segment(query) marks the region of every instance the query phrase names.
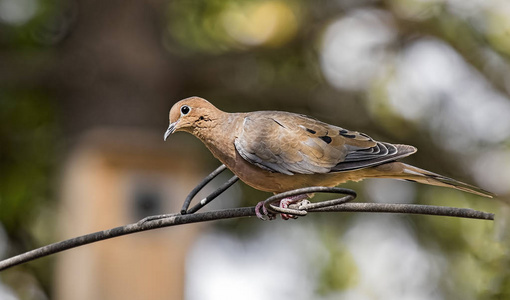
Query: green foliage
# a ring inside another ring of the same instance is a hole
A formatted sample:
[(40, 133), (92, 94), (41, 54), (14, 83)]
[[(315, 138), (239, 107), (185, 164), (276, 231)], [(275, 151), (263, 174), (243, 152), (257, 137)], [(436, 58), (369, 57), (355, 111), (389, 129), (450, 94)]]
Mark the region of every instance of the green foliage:
[(4, 50), (8, 49), (17, 51), (24, 50), (35, 49), (52, 45), (59, 41), (64, 35), (67, 29), (67, 23), (70, 20), (62, 15), (72, 6), (68, 3), (62, 6), (61, 0), (37, 0), (33, 2), (34, 8), (34, 13), (25, 21), (18, 23), (0, 22), (0, 45)]
[(345, 290), (355, 285), (358, 281), (358, 276), (359, 276), (355, 262), (347, 247), (341, 243), (339, 232), (331, 230), (331, 227), (321, 229), (322, 233), (321, 237), (328, 255), (321, 269), (317, 290), (317, 293), (321, 295), (327, 295), (327, 294)]
[(257, 46), (264, 45), (270, 47), (279, 47), (293, 38), (299, 25), (301, 2), (288, 0), (276, 1), (248, 0), (240, 1), (231, 0), (225, 1), (218, 0), (208, 1), (193, 1), (179, 0), (171, 2), (168, 6), (168, 19), (167, 30), (164, 36), (165, 44), (168, 50), (184, 56), (196, 54), (224, 54), (231, 51), (245, 51)]
[(4, 92), (0, 96), (0, 146), (0, 180), (2, 187), (0, 191), (0, 219), (9, 233), (27, 230), (42, 205), (46, 205), (53, 197), (53, 190), (54, 172), (56, 160), (56, 150), (57, 132), (54, 107), (47, 97), (37, 92), (26, 92), (18, 91)]

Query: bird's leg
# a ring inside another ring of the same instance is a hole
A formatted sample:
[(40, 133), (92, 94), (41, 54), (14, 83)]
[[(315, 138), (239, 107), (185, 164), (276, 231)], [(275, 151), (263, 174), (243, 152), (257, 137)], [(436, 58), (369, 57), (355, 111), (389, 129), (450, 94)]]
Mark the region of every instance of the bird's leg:
[[(256, 206), (255, 209), (256, 215), (259, 219), (264, 220), (270, 220), (275, 219), (275, 217), (272, 213), (268, 212), (265, 206), (264, 205), (264, 201), (260, 201)], [(280, 200), (279, 205), (280, 208), (288, 208), (290, 204), (294, 204), (300, 202), (300, 201), (308, 198), (308, 194), (299, 194), (301, 195), (297, 195), (284, 198)], [(295, 219), (297, 217), (293, 215), (289, 214), (285, 214), (281, 214), (282, 219), (287, 220), (291, 218)]]

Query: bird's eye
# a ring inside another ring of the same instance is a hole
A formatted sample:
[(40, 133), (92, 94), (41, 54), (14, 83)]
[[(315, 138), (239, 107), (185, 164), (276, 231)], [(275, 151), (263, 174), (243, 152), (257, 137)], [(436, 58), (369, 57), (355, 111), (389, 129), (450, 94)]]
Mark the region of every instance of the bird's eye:
[(189, 106), (185, 105), (183, 105), (180, 110), (182, 115), (187, 115), (191, 110), (191, 108)]

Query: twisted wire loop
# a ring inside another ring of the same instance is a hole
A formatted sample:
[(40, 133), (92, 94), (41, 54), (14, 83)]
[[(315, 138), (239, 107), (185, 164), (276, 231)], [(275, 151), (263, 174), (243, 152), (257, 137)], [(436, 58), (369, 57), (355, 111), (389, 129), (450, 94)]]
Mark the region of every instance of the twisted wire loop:
[(188, 210), (189, 207), (194, 197), (211, 181), (225, 170), (228, 168), (223, 164), (207, 176), (189, 193), (184, 202), (180, 211), (181, 215), (190, 214), (194, 213), (206, 205), (226, 190), (236, 182), (240, 179), (235, 175), (226, 182), (216, 190), (203, 199), (197, 204)]
[[(274, 214), (282, 213), (297, 216), (306, 216), (308, 211), (313, 209), (317, 209), (337, 206), (354, 200), (357, 196), (356, 192), (350, 189), (335, 187), (325, 187), (317, 186), (315, 187), (309, 187), (297, 189), (273, 195), (265, 200), (263, 205), (269, 213)], [(273, 204), (285, 198), (305, 194), (309, 194), (311, 193), (333, 193), (346, 195), (344, 197), (312, 203), (308, 201), (303, 201), (298, 204), (290, 205), (289, 208), (283, 208)], [(272, 219), (270, 215), (268, 219)]]
[[(355, 199), (357, 195), (355, 191), (349, 189), (334, 187), (306, 187), (285, 192), (273, 195), (264, 201), (264, 206), (270, 214), (275, 214), (282, 213), (297, 216), (305, 216), (308, 210), (330, 207), (349, 202)], [(194, 197), (211, 181), (228, 168), (223, 164), (207, 176), (189, 193), (184, 202), (180, 212), (181, 215), (192, 214), (196, 212), (206, 205), (222, 193), (240, 179), (235, 175), (213, 192), (200, 201), (190, 209), (189, 207)], [(292, 205), (288, 208), (283, 208), (272, 204), (283, 199), (288, 197), (312, 193), (334, 193), (347, 195), (341, 198), (313, 203), (302, 201), (298, 207)], [(154, 216), (141, 220), (144, 222), (161, 218), (168, 217), (168, 215), (161, 215), (159, 216)]]
[(225, 170), (228, 168), (223, 164), (216, 169), (208, 175), (196, 186), (192, 190), (185, 199), (181, 209), (180, 213), (164, 214), (149, 216), (142, 219), (137, 223), (142, 224), (152, 221), (168, 218), (174, 217), (178, 215), (182, 215), (193, 214), (212, 201), (236, 182), (240, 179), (235, 175), (232, 177), (213, 192), (200, 201), (196, 205), (189, 209), (189, 207), (194, 197), (211, 181)]

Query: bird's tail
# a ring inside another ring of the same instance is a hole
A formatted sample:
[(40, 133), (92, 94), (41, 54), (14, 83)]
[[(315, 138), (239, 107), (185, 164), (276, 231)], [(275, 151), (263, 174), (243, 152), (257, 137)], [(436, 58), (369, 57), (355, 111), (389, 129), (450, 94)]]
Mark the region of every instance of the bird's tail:
[(464, 183), (448, 177), (444, 176), (425, 170), (400, 162), (392, 162), (390, 163), (381, 165), (375, 168), (376, 169), (387, 167), (391, 168), (393, 172), (384, 172), (388, 176), (373, 176), (376, 177), (384, 177), (400, 179), (431, 185), (447, 187), (482, 196), (492, 198), (496, 196), (496, 195), (479, 187)]

